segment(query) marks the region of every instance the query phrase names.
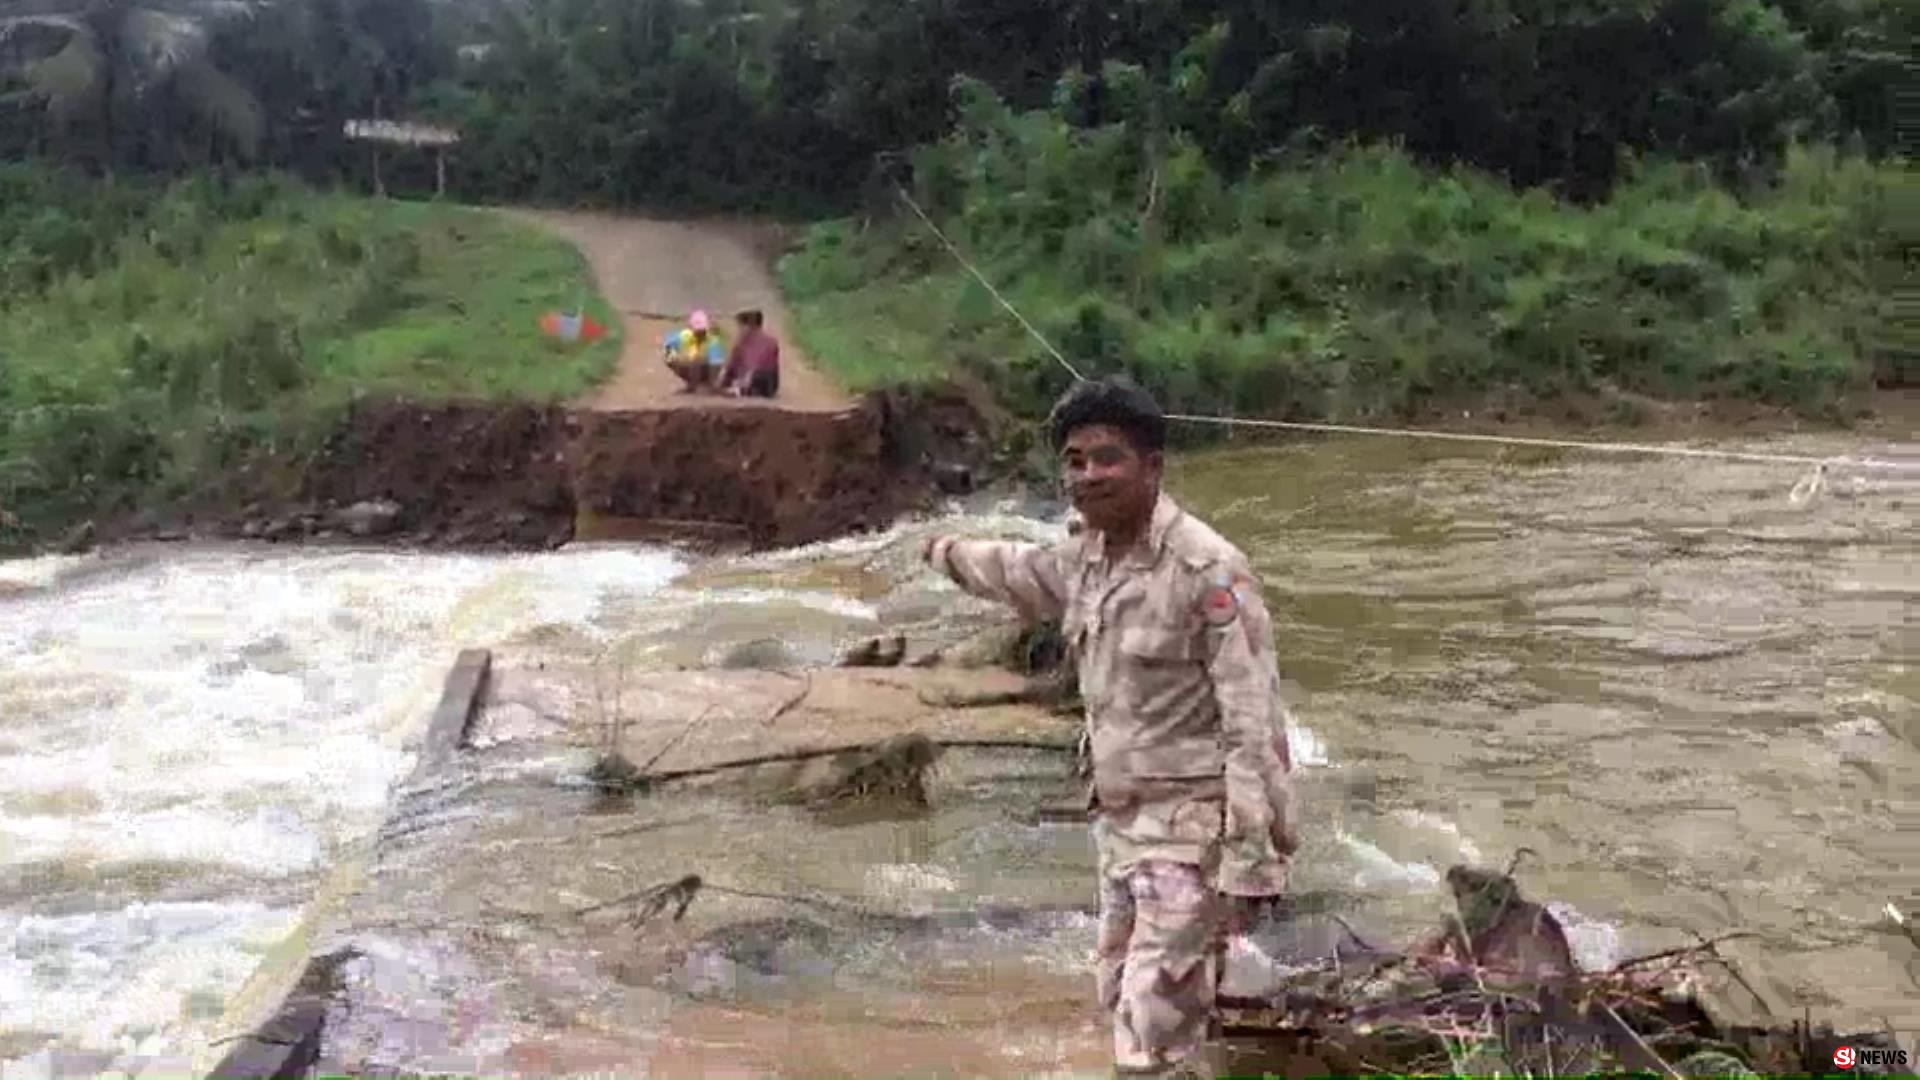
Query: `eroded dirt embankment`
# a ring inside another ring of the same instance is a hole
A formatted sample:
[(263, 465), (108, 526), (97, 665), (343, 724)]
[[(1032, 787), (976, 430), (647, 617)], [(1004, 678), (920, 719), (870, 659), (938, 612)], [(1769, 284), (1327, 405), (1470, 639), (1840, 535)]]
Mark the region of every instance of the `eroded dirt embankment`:
[(580, 538), (636, 537), (722, 541), (758, 548), (803, 544), (886, 525), (940, 492), (968, 491), (994, 474), (994, 423), (985, 407), (958, 390), (869, 395), (844, 412), (685, 409), (614, 412), (528, 405), (364, 403), (353, 409), (319, 450), (299, 461), (259, 462), (166, 519), (129, 522), (102, 530), (107, 539), (219, 537), (290, 541), (388, 542), (431, 547), (546, 549)]

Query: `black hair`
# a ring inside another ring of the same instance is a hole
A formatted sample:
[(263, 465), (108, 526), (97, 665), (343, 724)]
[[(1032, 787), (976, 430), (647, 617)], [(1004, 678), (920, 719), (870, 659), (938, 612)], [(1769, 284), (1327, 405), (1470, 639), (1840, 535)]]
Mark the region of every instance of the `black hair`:
[(736, 318), (739, 323), (752, 328), (759, 328), (763, 326), (764, 320), (763, 313), (757, 309), (748, 309), (738, 313)]
[(1089, 425), (1108, 425), (1123, 431), (1140, 453), (1163, 452), (1166, 442), (1166, 421), (1159, 404), (1148, 392), (1123, 375), (1076, 382), (1054, 405), (1047, 422), (1049, 440), (1053, 451), (1059, 452), (1075, 429)]

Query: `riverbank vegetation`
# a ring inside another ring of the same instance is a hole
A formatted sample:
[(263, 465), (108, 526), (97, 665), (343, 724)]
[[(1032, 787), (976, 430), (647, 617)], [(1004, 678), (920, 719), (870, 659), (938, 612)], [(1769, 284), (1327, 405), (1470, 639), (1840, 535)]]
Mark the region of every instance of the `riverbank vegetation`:
[[(555, 396), (612, 355), (610, 345), (559, 367), (498, 328), (530, 326), (528, 304), (574, 302), (584, 291), (578, 265), (497, 220), (292, 192), (283, 175), (322, 191), (370, 189), (374, 150), (344, 136), (350, 118), (415, 118), (459, 129), (447, 178), (450, 202), (776, 214), (818, 223), (782, 268), (808, 353), (860, 388), (964, 372), (1033, 413), (1065, 375), (941, 250), (893, 195), (900, 182), (1077, 365), (1136, 374), (1181, 410), (1358, 419), (1472, 405), (1520, 410), (1561, 397), (1599, 398), (1628, 420), (1645, 400), (1733, 397), (1838, 419), (1863, 389), (1914, 384), (1916, 343), (1890, 313), (1910, 229), (1911, 168), (1894, 113), (1920, 8), (1890, 0), (1608, 0), (1569, 5), (1407, 0), (1362, 4), (1252, 0), (727, 0), (691, 5), (672, 0), (46, 0), (0, 18), (0, 157), (83, 172), (87, 185), (14, 171), (0, 217), (7, 299), (0, 500), (81, 503), (111, 484), (142, 491), (223, 463), (312, 403), (379, 389)], [(380, 175), (391, 192), (419, 198), (437, 187), (431, 155), (388, 147)]]
[[(1127, 122), (1078, 132), (1056, 111), (1015, 112), (984, 86), (969, 84), (959, 129), (912, 160), (912, 195), (995, 285), (1081, 370), (1126, 373), (1154, 389), (1171, 410), (1310, 419), (1407, 416), (1442, 407), (1515, 409), (1574, 395), (1612, 400), (1614, 419), (1630, 420), (1639, 399), (1743, 398), (1837, 419), (1849, 397), (1876, 384), (1910, 383), (1919, 372), (1898, 342), (1889, 286), (1899, 275), (1905, 246), (1895, 209), (1904, 174), (1828, 148), (1791, 148), (1772, 180), (1738, 197), (1697, 164), (1639, 164), (1602, 199), (1583, 205), (1511, 186), (1471, 167), (1424, 168), (1405, 150), (1353, 145), (1281, 158), (1234, 183), (1223, 178), (1193, 141), (1175, 132), (1157, 154)], [(781, 268), (807, 348), (857, 386), (967, 374), (1037, 414), (1071, 378), (911, 216), (821, 224)]]
[(566, 243), (498, 216), (453, 207), (383, 202), (317, 193), (288, 181), (244, 177), (225, 183), (206, 176), (165, 185), (142, 180), (98, 181), (48, 168), (0, 168), (0, 505), (28, 528), (160, 502), (260, 451), (284, 450), (317, 433), (354, 398), (367, 395), (552, 401), (577, 394), (610, 372), (619, 346), (608, 339), (580, 349), (550, 345), (537, 328), (540, 313), (580, 305), (609, 321), (582, 257)]

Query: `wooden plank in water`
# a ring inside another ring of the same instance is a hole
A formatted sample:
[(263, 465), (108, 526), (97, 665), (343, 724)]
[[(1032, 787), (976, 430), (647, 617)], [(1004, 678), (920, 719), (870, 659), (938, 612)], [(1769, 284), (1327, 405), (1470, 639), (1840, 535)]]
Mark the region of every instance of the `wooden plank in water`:
[(469, 649), (461, 652), (447, 677), (441, 699), (430, 723), (421, 757), (422, 765), (443, 762), (455, 754), (464, 744), (491, 672), (492, 652), (484, 649)]
[(289, 1000), (268, 1024), (238, 1041), (235, 1047), (208, 1075), (207, 1080), (295, 1080), (308, 1074), (319, 1055), (320, 1043), (326, 1015), (326, 1003), (322, 1000), (298, 996)]

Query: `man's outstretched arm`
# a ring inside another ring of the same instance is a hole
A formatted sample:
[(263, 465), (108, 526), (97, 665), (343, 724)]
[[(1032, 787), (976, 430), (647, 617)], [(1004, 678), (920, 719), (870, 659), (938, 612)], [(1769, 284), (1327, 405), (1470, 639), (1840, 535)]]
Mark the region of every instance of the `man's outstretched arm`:
[(1011, 606), (1030, 622), (1057, 620), (1064, 615), (1066, 590), (1058, 549), (1028, 542), (989, 540), (962, 540), (941, 536), (929, 542), (925, 554), (927, 561), (969, 594)]

